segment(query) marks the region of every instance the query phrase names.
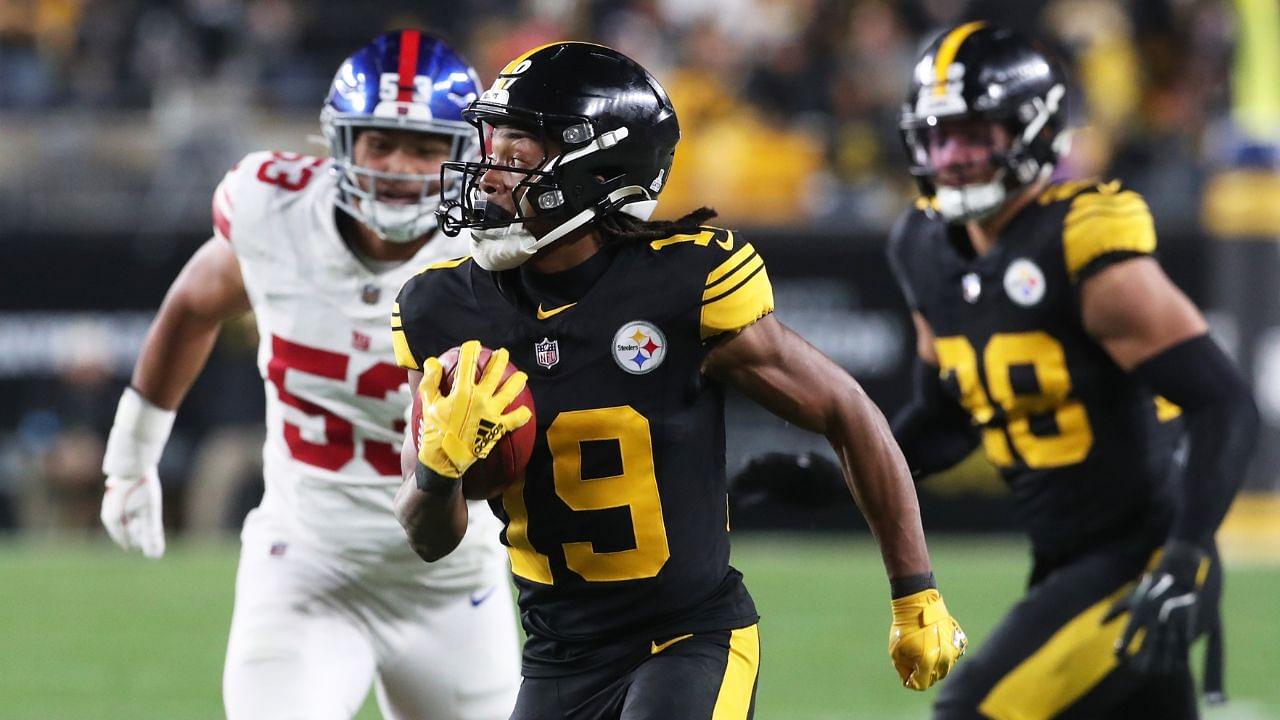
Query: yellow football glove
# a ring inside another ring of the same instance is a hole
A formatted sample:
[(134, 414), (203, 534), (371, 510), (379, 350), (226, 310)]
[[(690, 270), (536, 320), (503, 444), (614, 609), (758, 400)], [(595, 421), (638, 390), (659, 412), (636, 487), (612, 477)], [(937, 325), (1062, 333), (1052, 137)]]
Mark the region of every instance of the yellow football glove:
[(964, 654), (967, 643), (967, 637), (956, 621), (949, 613), (938, 590), (930, 588), (892, 601), (893, 620), (889, 640), (889, 654), (904, 686), (913, 690), (923, 691), (946, 676), (960, 656)]
[(531, 419), (530, 409), (522, 406), (508, 413), (505, 409), (526, 386), (526, 373), (517, 371), (498, 387), (508, 363), (509, 352), (505, 349), (494, 350), (479, 382), (474, 381), (481, 344), (472, 339), (461, 346), (452, 392), (446, 395), (440, 389), (443, 368), (436, 357), (428, 358), (424, 365), (422, 381), (419, 388), (423, 411), (418, 458), (423, 465), (441, 476), (459, 478), (476, 461), (485, 458), (503, 435), (524, 425)]

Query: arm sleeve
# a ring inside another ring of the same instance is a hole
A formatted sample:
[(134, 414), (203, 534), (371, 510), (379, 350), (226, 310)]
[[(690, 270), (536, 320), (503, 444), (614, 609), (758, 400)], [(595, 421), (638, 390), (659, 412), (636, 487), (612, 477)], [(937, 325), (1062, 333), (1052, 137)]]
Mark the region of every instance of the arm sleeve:
[(754, 323), (774, 310), (774, 298), (764, 261), (750, 243), (735, 243), (733, 233), (717, 229), (711, 235), (719, 249), (711, 249), (713, 267), (706, 275), (702, 290), (699, 322), (701, 339), (705, 341), (727, 333), (735, 333)]
[(1121, 190), (1118, 182), (1113, 182), (1075, 196), (1064, 219), (1062, 240), (1065, 266), (1071, 283), (1077, 285), (1089, 276), (1114, 263), (1134, 257), (1155, 254), (1157, 244), (1153, 219), (1143, 197), (1131, 190)]
[(1208, 335), (1204, 334), (1169, 348), (1135, 368), (1134, 373), (1156, 393), (1181, 406), (1189, 444), (1181, 503), (1169, 537), (1203, 546), (1218, 528), (1240, 486), (1257, 440), (1260, 418), (1250, 388), (1230, 359)]
[(968, 415), (957, 402), (946, 394), (938, 374), (938, 369), (917, 358), (914, 370), (914, 397), (893, 419), (892, 430), (915, 477), (919, 479), (954, 466), (966, 457), (979, 443), (979, 436)]

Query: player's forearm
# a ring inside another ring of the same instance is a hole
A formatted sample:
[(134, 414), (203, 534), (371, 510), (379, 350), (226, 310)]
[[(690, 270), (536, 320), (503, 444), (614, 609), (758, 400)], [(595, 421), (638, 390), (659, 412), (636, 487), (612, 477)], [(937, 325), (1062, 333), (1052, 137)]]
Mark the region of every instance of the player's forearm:
[(1248, 384), (1220, 348), (1205, 334), (1171, 347), (1134, 370), (1153, 390), (1181, 407), (1189, 443), (1186, 467), (1182, 484), (1183, 496), (1171, 533), (1172, 539), (1203, 545), (1216, 531), (1239, 488), (1256, 444), (1259, 422), (1258, 411)]
[(461, 482), (455, 479), (442, 478), (418, 463), (415, 473), (406, 477), (397, 494), (394, 502), (397, 518), (405, 531), (411, 546), (418, 555), (428, 562), (439, 560), (454, 550), (461, 541), (467, 529), (468, 512), (461, 488)]
[(131, 384), (141, 395), (157, 406), (171, 410), (176, 409), (191, 387), (206, 363), (218, 336), (221, 324), (221, 319), (197, 315), (167, 301), (150, 328), (132, 375)]
[(893, 579), (922, 575), (931, 571), (915, 490), (907, 464), (881, 412), (859, 387), (855, 386), (832, 412), (826, 434), (843, 466), (846, 482), (879, 545), (888, 576)]

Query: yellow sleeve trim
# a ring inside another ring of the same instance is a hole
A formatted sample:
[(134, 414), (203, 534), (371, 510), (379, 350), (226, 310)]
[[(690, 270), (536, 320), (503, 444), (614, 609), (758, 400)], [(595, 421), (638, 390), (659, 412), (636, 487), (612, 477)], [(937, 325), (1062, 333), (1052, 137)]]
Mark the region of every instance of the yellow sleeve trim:
[(393, 347), (397, 365), (408, 370), (419, 370), (420, 367), (413, 355), (404, 332), (398, 303), (394, 303), (391, 318), (391, 324)]
[(459, 266), (472, 258), (469, 255), (463, 257), (435, 262), (427, 265), (417, 272), (419, 275), (429, 271), (454, 268)]
[(1079, 194), (1073, 201), (1064, 222), (1063, 241), (1066, 268), (1070, 278), (1074, 283), (1079, 272), (1097, 258), (1111, 252), (1129, 252), (1147, 254), (1154, 252), (1156, 247), (1156, 237), (1153, 219), (1145, 202), (1135, 191), (1119, 191), (1117, 183), (1099, 187), (1099, 192)]
[(700, 338), (705, 339), (727, 332), (737, 332), (774, 310), (774, 301), (772, 289), (763, 260), (750, 244), (746, 244), (735, 253), (708, 274), (707, 282), (702, 298)]

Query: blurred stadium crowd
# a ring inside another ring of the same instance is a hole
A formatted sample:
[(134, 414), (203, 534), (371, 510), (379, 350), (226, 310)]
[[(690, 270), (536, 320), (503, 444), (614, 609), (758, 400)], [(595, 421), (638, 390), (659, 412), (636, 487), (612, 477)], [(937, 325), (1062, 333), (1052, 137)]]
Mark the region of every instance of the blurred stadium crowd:
[[(1212, 0), (500, 0), (334, 3), (315, 0), (0, 0), (0, 249), (35, 242), (59, 262), (88, 263), (95, 238), (111, 237), (130, 254), (118, 261), (149, 269), (162, 290), (195, 242), (209, 233), (209, 196), (225, 169), (251, 149), (305, 150), (333, 70), (351, 50), (385, 28), (415, 26), (439, 32), (470, 56), (485, 83), (509, 58), (544, 42), (576, 37), (605, 43), (637, 58), (666, 85), (680, 114), (684, 136), (660, 212), (678, 214), (702, 204), (715, 206), (726, 225), (876, 243), (915, 191), (902, 161), (897, 116), (915, 54), (943, 27), (971, 18), (991, 18), (1038, 35), (1058, 49), (1076, 82), (1070, 105), (1075, 138), (1063, 175), (1116, 175), (1144, 194), (1169, 242), (1203, 244), (1198, 228), (1202, 187), (1231, 144), (1231, 58), (1238, 30), (1231, 3)], [(125, 375), (159, 297), (149, 289), (103, 307), (93, 286), (74, 299), (44, 297), (35, 283), (16, 307), (0, 307), (0, 388), (8, 395), (0, 411), (0, 528), (78, 528), (96, 535), (102, 445)], [(198, 531), (237, 527), (239, 513), (255, 502), (251, 482), (260, 461), (262, 395), (253, 359), (252, 322), (229, 331), (185, 405), (161, 470), (171, 522)], [(84, 310), (126, 310), (107, 317), (85, 317)], [(75, 317), (38, 314), (56, 308), (80, 311)], [(25, 268), (12, 282), (44, 271)]]
[[(943, 27), (971, 17), (993, 18), (1043, 37), (1069, 62), (1079, 90), (1070, 107), (1078, 132), (1067, 172), (1080, 176), (1110, 170), (1153, 197), (1155, 216), (1172, 225), (1194, 219), (1195, 205), (1184, 200), (1195, 191), (1228, 100), (1230, 55), (1235, 28), (1230, 4), (1212, 0), (634, 0), (621, 1), (481, 0), (457, 3), (380, 0), (355, 4), (297, 0), (4, 0), (0, 5), (0, 107), (21, 128), (17, 117), (37, 118), (47, 152), (31, 150), (6, 162), (5, 181), (22, 182), (22, 166), (52, 169), (44, 178), (64, 186), (58, 160), (107, 138), (103, 125), (88, 131), (83, 122), (118, 117), (121, 129), (89, 161), (120, 183), (151, 167), (173, 184), (165, 153), (179, 152), (201, 163), (181, 192), (208, 191), (224, 166), (236, 159), (253, 118), (294, 122), (299, 132), (314, 132), (314, 117), (328, 81), (341, 58), (377, 31), (396, 26), (428, 27), (451, 39), (478, 68), (484, 80), (523, 49), (563, 38), (586, 38), (609, 44), (637, 58), (666, 84), (681, 114), (684, 138), (666, 206), (671, 211), (709, 200), (737, 225), (806, 222), (885, 227), (912, 189), (901, 169), (896, 120), (911, 63), (919, 47)], [(128, 132), (140, 124), (150, 130), (142, 138)]]

